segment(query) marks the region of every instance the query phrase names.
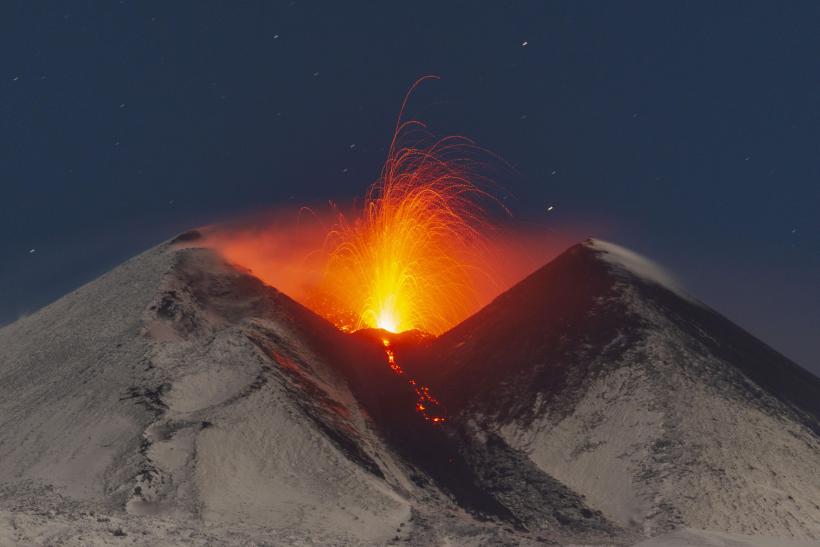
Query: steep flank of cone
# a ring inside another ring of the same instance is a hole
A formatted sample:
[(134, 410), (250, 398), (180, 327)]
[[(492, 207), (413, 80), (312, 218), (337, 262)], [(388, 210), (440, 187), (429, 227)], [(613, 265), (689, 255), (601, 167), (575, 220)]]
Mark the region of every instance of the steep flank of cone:
[[(483, 309), (439, 338), (434, 345), (434, 359), (438, 366), (429, 367), (445, 391), (442, 395), (455, 410), (486, 395), (486, 402), (503, 415), (518, 416), (532, 410), (532, 401), (526, 398), (537, 393), (542, 399), (566, 393), (580, 385), (588, 374), (595, 354), (584, 355), (584, 348), (606, 349), (607, 354), (621, 351), (634, 341), (636, 318), (629, 316), (624, 305), (614, 300), (618, 280), (588, 246), (576, 245), (504, 293)], [(605, 301), (614, 309), (611, 315), (589, 313)], [(508, 389), (515, 382), (525, 382), (529, 387), (522, 395)]]
[[(653, 319), (659, 315), (669, 320), (682, 331), (698, 339), (702, 351), (715, 355), (799, 414), (808, 427), (815, 428), (820, 420), (820, 379), (783, 356), (718, 313), (688, 295), (671, 276), (649, 260), (619, 246), (597, 240), (589, 240), (573, 247), (504, 293), (483, 309), (435, 341), (438, 367), (428, 367), (449, 392), (450, 402), (457, 404), (473, 393), (494, 389), (519, 373), (532, 376), (533, 388), (543, 396), (560, 392), (563, 396), (586, 377), (588, 363), (615, 355), (632, 346), (641, 333), (653, 327)], [(640, 306), (641, 302), (650, 303), (656, 313), (648, 316)], [(589, 354), (593, 348), (604, 353)]]
[(820, 433), (820, 378), (790, 360), (704, 304), (694, 299), (681, 288), (676, 280), (652, 262), (630, 251), (610, 243), (593, 240), (587, 245), (597, 253), (598, 258), (607, 262), (614, 275), (624, 276), (627, 282), (631, 279), (640, 279), (644, 283), (639, 283), (646, 298), (652, 299), (660, 307), (660, 311), (684, 330), (696, 336), (700, 334), (700, 342), (706, 346), (707, 351), (739, 370), (766, 391), (804, 416), (806, 425), (814, 429), (815, 433)]
[(123, 501), (129, 493), (119, 487), (139, 472), (138, 456), (143, 430), (151, 420), (151, 415), (143, 409), (121, 401), (144, 371), (149, 359), (150, 343), (142, 334), (142, 317), (155, 295), (162, 278), (172, 266), (172, 257), (154, 248), (45, 308), (0, 330), (0, 479), (9, 490), (12, 485), (51, 485), (65, 495), (80, 499), (110, 498)]
[(346, 542), (383, 542), (410, 516), (410, 482), (403, 469), (373, 431), (342, 376), (322, 357), (315, 340), (341, 333), (276, 290), (226, 264), (211, 251), (166, 244), (144, 253), (37, 313), (0, 330), (0, 499), (4, 506), (55, 507), (58, 512), (88, 510), (207, 522), (226, 526), (251, 525), (293, 530), (301, 537), (329, 534)]
[(820, 381), (723, 317), (686, 295), (668, 276), (650, 262), (612, 244), (590, 241), (574, 246), (433, 343), (423, 365), (438, 379), (433, 385), (457, 416), (454, 421), (478, 433), (494, 432), (529, 457), (536, 466), (586, 497), (588, 503), (616, 522), (652, 535), (678, 526), (820, 540), (820, 439), (817, 434)]

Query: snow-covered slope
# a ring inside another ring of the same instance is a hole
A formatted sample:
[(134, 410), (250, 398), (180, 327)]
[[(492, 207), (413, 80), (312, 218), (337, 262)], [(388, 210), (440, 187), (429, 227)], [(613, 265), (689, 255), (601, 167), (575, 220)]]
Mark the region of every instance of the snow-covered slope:
[(820, 541), (820, 381), (686, 294), (656, 265), (616, 245), (591, 240), (572, 248), (435, 342), (433, 362), (439, 370), (438, 390), (458, 411), (458, 421), (473, 432), (496, 431), (513, 447), (522, 450), (535, 465), (587, 498), (588, 504), (622, 525), (652, 536), (679, 526)]
[(54, 495), (84, 507), (173, 518), (199, 518), (212, 523), (243, 523), (281, 529), (303, 529), (354, 540), (375, 541), (388, 539), (410, 516), (410, 502), (400, 493), (408, 481), (376, 436), (342, 377), (311, 349), (302, 330), (316, 318), (283, 295), (223, 263), (211, 251), (164, 245), (136, 258), (36, 314), (0, 330), (0, 480), (5, 500)]
[(386, 365), (382, 333), (344, 334), (285, 295), (219, 258), (191, 232), (140, 255), (42, 310), (0, 330), (0, 545), (208, 544), (473, 545), (571, 543), (623, 545), (685, 525), (693, 529), (666, 536), (666, 540), (734, 533), (811, 540), (820, 538), (820, 440), (820, 382), (684, 293), (653, 263), (615, 245), (592, 241), (573, 248), (438, 340), (410, 333), (390, 338), (404, 368), (435, 391), (449, 409), (450, 421), (434, 427), (415, 411), (416, 391)]

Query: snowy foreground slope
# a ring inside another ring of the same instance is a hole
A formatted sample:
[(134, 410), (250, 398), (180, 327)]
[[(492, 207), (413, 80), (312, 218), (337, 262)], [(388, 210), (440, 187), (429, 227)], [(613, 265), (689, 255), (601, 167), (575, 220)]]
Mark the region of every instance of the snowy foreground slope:
[(595, 241), (576, 246), (440, 339), (397, 337), (394, 345), (413, 374), (431, 384), (450, 409), (451, 421), (435, 428), (414, 412), (406, 382), (387, 370), (380, 340), (343, 334), (289, 298), (201, 247), (195, 231), (144, 253), (36, 313), (0, 330), (0, 545), (360, 545), (632, 544), (654, 535), (647, 545), (766, 545), (775, 538), (798, 545), (820, 541), (820, 445), (818, 421), (820, 381), (688, 297), (645, 260), (613, 245)]

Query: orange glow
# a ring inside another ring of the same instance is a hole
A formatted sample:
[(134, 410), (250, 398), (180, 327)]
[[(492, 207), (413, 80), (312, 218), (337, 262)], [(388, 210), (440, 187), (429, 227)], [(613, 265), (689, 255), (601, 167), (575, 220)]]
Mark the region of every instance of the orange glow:
[[(316, 251), (327, 237), (328, 230), (322, 219), (312, 215), (300, 215), (295, 211), (281, 211), (264, 216), (245, 218), (238, 222), (203, 228), (206, 237), (194, 245), (211, 247), (229, 262), (247, 270), (269, 285), (278, 289), (332, 322), (344, 331), (354, 331), (360, 324), (358, 318), (351, 312), (344, 313), (334, 297), (326, 291), (335, 284), (328, 282), (326, 270), (327, 254)], [(439, 329), (424, 329), (436, 334), (462, 320), (488, 303), (501, 292), (553, 258), (571, 244), (578, 241), (589, 232), (588, 228), (565, 232), (536, 230), (529, 226), (522, 229), (491, 231), (483, 253), (485, 266), (480, 267), (481, 272), (492, 271), (492, 276), (482, 273), (473, 275), (474, 284), (469, 288), (475, 300), (450, 309), (447, 319)], [(473, 259), (480, 259), (480, 253), (474, 250)]]
[(484, 256), (488, 224), (485, 206), (499, 204), (474, 182), (479, 178), (469, 157), (470, 151), (479, 150), (469, 141), (460, 137), (447, 137), (425, 146), (423, 136), (418, 136), (424, 126), (418, 121), (400, 121), (408, 98), (405, 98), (385, 165), (378, 180), (368, 188), (361, 210), (350, 219), (341, 212), (324, 243), (328, 258), (321, 287), (323, 293), (331, 295), (337, 307), (352, 316), (353, 329), (373, 327), (395, 332), (417, 329), (438, 335), (467, 315), (477, 305), (476, 278), (487, 274)]
[(550, 223), (520, 225), (505, 232), (491, 221), (493, 216), (504, 217), (508, 210), (486, 190), (494, 185), (482, 174), (503, 164), (462, 136), (432, 139), (420, 121), (402, 121), (409, 96), (424, 78), (416, 82), (403, 101), (385, 163), (378, 178), (368, 189), (360, 206), (344, 211), (334, 205), (330, 210), (320, 206), (256, 214), (231, 223), (205, 228), (204, 244), (218, 250), (227, 261), (250, 270), (253, 274), (349, 332), (370, 326), (395, 333), (415, 328), (438, 336), (488, 303), (503, 290), (550, 259), (580, 236), (558, 232)]
[[(368, 188), (361, 206), (347, 215), (334, 206), (332, 221), (313, 210), (302, 208), (299, 215), (270, 215), (264, 221), (244, 219), (239, 225), (206, 228), (206, 245), (216, 248), (228, 261), (248, 269), (265, 282), (281, 290), (334, 323), (339, 329), (348, 332), (364, 328), (377, 328), (393, 333), (417, 329), (437, 336), (469, 316), (511, 284), (543, 263), (565, 246), (554, 230), (527, 233), (517, 229), (502, 235), (490, 221), (492, 210), (508, 213), (506, 208), (485, 189), (491, 186), (480, 173), (482, 165), (473, 158), (488, 154), (461, 136), (432, 140), (419, 121), (402, 121), (407, 99), (424, 78), (416, 82), (404, 99), (385, 163), (378, 179)], [(394, 373), (405, 378), (416, 394), (415, 408), (427, 421), (437, 425), (447, 420), (441, 402), (432, 395), (429, 388), (408, 377), (399, 364), (388, 338), (382, 339), (387, 363)], [(310, 211), (307, 223), (300, 213)]]
[[(408, 382), (413, 388), (416, 394), (417, 400), (415, 408), (426, 420), (435, 424), (442, 423), (446, 421), (444, 414), (443, 405), (431, 393), (428, 387), (422, 385), (412, 378), (408, 378)], [(406, 376), (405, 371), (400, 367), (396, 361), (395, 354), (389, 340), (385, 338), (382, 341), (384, 345), (389, 367), (398, 375)]]

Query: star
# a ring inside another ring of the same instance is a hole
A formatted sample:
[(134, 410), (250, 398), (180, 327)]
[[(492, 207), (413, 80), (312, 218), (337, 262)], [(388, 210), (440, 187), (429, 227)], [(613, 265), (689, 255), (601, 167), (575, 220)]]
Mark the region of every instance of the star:
[(28, 254), (34, 254), (36, 253), (36, 249), (35, 248), (31, 248), (28, 252)]
[(547, 212), (550, 212), (554, 210), (554, 206), (551, 205), (547, 207)]
[(521, 43), (521, 47), (526, 47), (528, 45), (528, 41), (525, 41)]

